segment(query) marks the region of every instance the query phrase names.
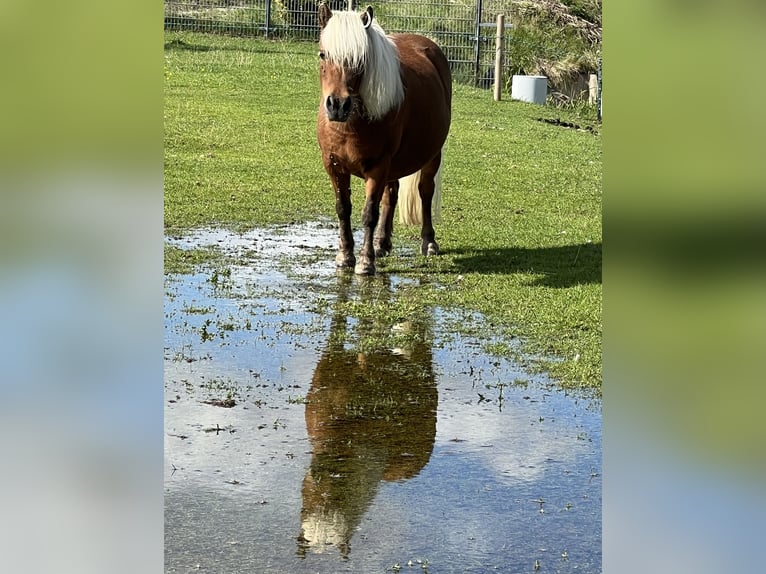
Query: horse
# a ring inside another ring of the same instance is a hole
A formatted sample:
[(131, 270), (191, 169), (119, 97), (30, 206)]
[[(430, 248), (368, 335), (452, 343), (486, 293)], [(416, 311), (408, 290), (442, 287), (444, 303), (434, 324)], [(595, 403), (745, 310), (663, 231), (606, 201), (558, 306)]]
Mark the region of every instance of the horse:
[[(355, 274), (370, 275), (375, 273), (375, 258), (391, 253), (394, 210), (401, 195), (400, 220), (407, 225), (421, 223), (421, 254), (438, 255), (439, 249), (432, 224), (439, 214), (440, 198), (439, 182), (443, 147), (449, 131), (451, 119), (452, 80), (448, 62), (440, 48), (428, 38), (413, 34), (387, 34), (373, 18), (373, 9), (369, 5), (364, 12), (332, 11), (325, 3), (319, 6), (320, 35), (319, 46), (321, 97), (317, 120), (317, 136), (324, 166), (333, 186), (340, 231), (339, 249), (335, 261), (338, 268), (354, 267)], [(352, 175), (365, 180), (365, 202), (362, 214), (364, 237), (358, 262), (354, 255), (354, 241), (350, 220), (352, 208), (350, 182)]]
[[(349, 554), (351, 540), (383, 481), (405, 481), (419, 474), (431, 458), (436, 435), (438, 396), (433, 360), (432, 318), (427, 315), (413, 314), (408, 320), (394, 325), (370, 318), (350, 319), (345, 304), (353, 298), (351, 277), (347, 274), (339, 274), (338, 297), (332, 315), (328, 340), (317, 363), (306, 398), (305, 415), (306, 429), (311, 448), (311, 461), (302, 485), (301, 531), (297, 539), (299, 556), (309, 552), (322, 552), (332, 545), (346, 558)], [(388, 305), (393, 299), (393, 290), (389, 276), (382, 276), (358, 283), (360, 300)]]

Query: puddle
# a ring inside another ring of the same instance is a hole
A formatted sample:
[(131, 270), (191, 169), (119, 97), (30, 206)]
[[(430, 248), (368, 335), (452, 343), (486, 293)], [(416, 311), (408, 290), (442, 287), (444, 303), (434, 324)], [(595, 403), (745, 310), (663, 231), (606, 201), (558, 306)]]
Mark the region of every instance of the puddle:
[(314, 572), (601, 572), (601, 405), (554, 389), (544, 377), (531, 375), (510, 361), (486, 354), (487, 340), (459, 336), (450, 326), (463, 319), (443, 309), (416, 310), (402, 317), (404, 294), (417, 287), (417, 280), (381, 275), (368, 279), (336, 273), (333, 262), (338, 231), (320, 224), (239, 234), (206, 230), (171, 243), (183, 248), (215, 245), (241, 263), (188, 275), (169, 275), (165, 281), (165, 572), (289, 573)]

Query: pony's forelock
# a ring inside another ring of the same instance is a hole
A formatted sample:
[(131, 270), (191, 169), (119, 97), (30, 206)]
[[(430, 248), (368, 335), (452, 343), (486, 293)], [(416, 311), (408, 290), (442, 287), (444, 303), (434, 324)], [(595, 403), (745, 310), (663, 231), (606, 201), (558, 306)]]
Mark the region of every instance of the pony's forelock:
[(364, 69), (359, 92), (367, 114), (373, 120), (380, 119), (392, 109), (399, 106), (404, 98), (404, 88), (401, 78), (398, 51), (393, 42), (374, 19), (368, 29), (365, 28), (359, 13), (352, 11), (334, 11), (321, 34), (321, 43), (326, 57), (331, 63), (357, 70)]

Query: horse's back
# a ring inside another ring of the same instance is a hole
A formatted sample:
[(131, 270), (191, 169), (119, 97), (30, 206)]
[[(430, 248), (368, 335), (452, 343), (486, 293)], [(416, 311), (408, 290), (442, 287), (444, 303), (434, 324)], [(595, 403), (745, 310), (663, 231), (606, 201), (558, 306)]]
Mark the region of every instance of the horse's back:
[(437, 77), (441, 85), (447, 104), (451, 106), (451, 99), (452, 85), (450, 68), (446, 57), (439, 46), (427, 37), (415, 34), (393, 34), (392, 37), (398, 49), (401, 63), (405, 74), (405, 84), (408, 84), (407, 73), (422, 78)]
[(439, 153), (448, 135), (451, 119), (451, 100), (452, 88), (450, 68), (446, 58), (437, 44), (423, 36), (412, 34), (396, 34), (391, 36), (398, 49), (401, 66), (401, 73), (406, 95), (404, 104), (399, 111), (399, 118), (403, 127), (402, 139), (392, 161), (392, 171), (397, 179), (415, 172)]

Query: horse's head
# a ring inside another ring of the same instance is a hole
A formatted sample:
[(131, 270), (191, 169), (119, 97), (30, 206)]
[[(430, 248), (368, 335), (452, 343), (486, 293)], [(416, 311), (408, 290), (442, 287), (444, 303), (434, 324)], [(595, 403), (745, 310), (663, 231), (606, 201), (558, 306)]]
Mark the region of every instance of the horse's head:
[(357, 16), (350, 17), (349, 13), (341, 13), (333, 19), (333, 13), (325, 3), (319, 6), (319, 19), (321, 28), (319, 52), (320, 64), (320, 76), (322, 92), (322, 104), (329, 120), (343, 122), (347, 121), (355, 107), (355, 100), (358, 96), (365, 65), (365, 55), (368, 47), (367, 30), (372, 23), (373, 12), (371, 7)]
[(356, 113), (364, 115), (373, 120), (379, 119), (393, 107), (401, 103), (404, 93), (399, 71), (399, 62), (396, 47), (377, 23), (373, 23), (373, 9), (369, 5), (364, 12), (340, 11), (333, 13), (325, 3), (319, 6), (319, 20), (321, 28), (319, 45), (320, 75), (322, 94), (321, 109), (330, 121), (345, 122)]

